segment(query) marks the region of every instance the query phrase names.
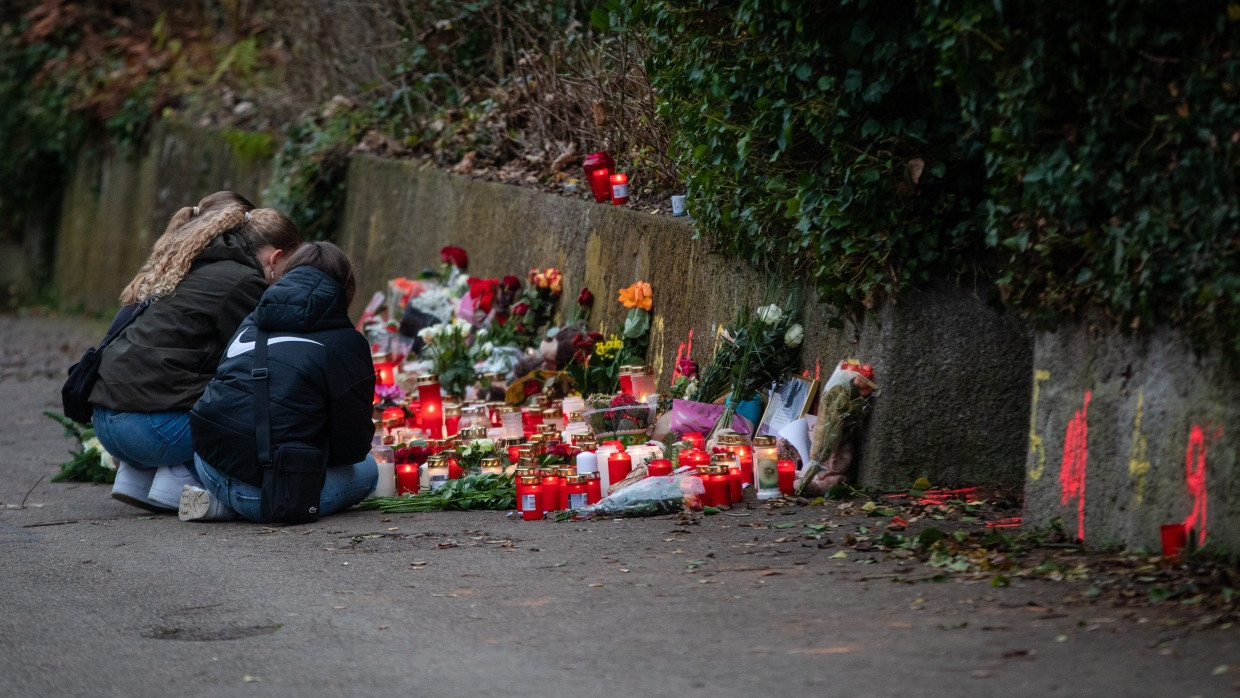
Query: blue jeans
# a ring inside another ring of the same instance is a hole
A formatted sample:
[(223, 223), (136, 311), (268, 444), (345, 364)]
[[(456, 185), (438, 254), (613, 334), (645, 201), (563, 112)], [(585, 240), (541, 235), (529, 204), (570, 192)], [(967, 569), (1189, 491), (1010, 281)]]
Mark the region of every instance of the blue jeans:
[(92, 421), (96, 435), (106, 450), (128, 465), (141, 469), (150, 469), (182, 465), (189, 466), (191, 471), (194, 456), (188, 412), (158, 412), (154, 413), (124, 412), (95, 407)]
[[(369, 455), (362, 462), (352, 465), (329, 467), (326, 472), (326, 478), (321, 494), (319, 513), (320, 517), (344, 510), (358, 503), (374, 490), (378, 480), (378, 469), (373, 457)], [(195, 454), (194, 461), (198, 477), (213, 498), (222, 502), (249, 521), (259, 523), (265, 522), (261, 510), (261, 488), (249, 484), (220, 472)]]

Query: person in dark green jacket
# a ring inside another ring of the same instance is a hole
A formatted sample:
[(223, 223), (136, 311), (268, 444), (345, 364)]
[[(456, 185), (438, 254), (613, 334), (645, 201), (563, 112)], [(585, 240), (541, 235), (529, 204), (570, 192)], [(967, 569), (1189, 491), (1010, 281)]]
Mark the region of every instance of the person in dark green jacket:
[(93, 425), (103, 447), (120, 461), (112, 493), (114, 498), (149, 510), (177, 510), (183, 484), (198, 484), (193, 472), (193, 451), (188, 414), (214, 374), (222, 354), (241, 321), (252, 311), (269, 284), (278, 278), (289, 255), (302, 243), (298, 229), (286, 216), (272, 209), (256, 209), (244, 198), (231, 192), (218, 192), (203, 199), (198, 206), (180, 209), (155, 244), (147, 261), (120, 295), (123, 305), (151, 300), (148, 308), (105, 349), (90, 400), (94, 406)]

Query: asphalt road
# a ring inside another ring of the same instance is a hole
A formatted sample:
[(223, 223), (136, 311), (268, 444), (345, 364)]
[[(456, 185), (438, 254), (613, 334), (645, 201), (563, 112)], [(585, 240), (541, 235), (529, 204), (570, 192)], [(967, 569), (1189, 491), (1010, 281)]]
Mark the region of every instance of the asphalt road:
[(887, 560), (880, 554), (831, 558), (841, 548), (801, 536), (802, 526), (775, 528), (775, 523), (841, 523), (840, 534), (856, 523), (822, 507), (739, 511), (683, 526), (668, 518), (555, 523), (515, 521), (495, 512), (389, 515), (353, 510), (307, 526), (267, 527), (245, 523), (182, 523), (172, 516), (152, 516), (111, 499), (107, 486), (49, 482), (72, 443), (42, 411), (57, 410), (61, 371), (102, 330), (97, 322), (0, 315), (0, 696), (605, 696), (735, 696), (820, 695), (843, 696), (1218, 696), (1240, 691), (1238, 628), (1185, 632), (1172, 617), (1061, 602), (1084, 583), (1015, 580), (1010, 588), (991, 588), (983, 579), (894, 584), (891, 577), (926, 578), (936, 571), (912, 560)]

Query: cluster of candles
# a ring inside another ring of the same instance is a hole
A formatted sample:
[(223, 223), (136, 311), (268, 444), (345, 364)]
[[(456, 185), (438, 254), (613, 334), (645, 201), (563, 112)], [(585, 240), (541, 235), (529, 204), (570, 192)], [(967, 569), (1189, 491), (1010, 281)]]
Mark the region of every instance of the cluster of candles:
[(595, 200), (600, 203), (610, 201), (617, 206), (626, 203), (628, 199), (628, 182), (626, 173), (616, 173), (614, 162), (608, 153), (599, 151), (588, 155), (583, 162), (583, 170)]
[[(654, 443), (626, 446), (618, 440), (598, 443), (581, 417), (586, 405), (580, 396), (552, 402), (539, 395), (528, 405), (519, 407), (489, 402), (466, 404), (444, 403), (439, 379), (432, 374), (416, 377), (417, 398), (404, 407), (385, 408), (373, 453), (381, 474), (374, 496), (391, 496), (418, 492), (425, 487), (434, 489), (463, 474), (456, 449), (478, 439), (492, 438), (498, 446), (496, 457), (482, 459), (482, 473), (513, 474), (516, 483), (518, 508), (526, 519), (541, 518), (548, 511), (579, 508), (595, 503), (630, 474), (635, 464), (646, 464), (647, 477), (673, 474), (672, 461), (663, 457), (662, 446)], [(760, 500), (792, 493), (795, 465), (791, 460), (778, 460), (774, 437), (758, 436), (750, 442), (740, 434), (723, 434), (708, 454), (703, 434), (690, 432), (682, 436), (689, 445), (678, 452), (679, 466), (691, 468), (705, 483), (705, 506), (728, 506), (742, 501), (744, 487), (754, 487)], [(621, 390), (644, 400), (655, 395), (654, 375), (648, 366), (623, 366), (620, 371)], [(395, 463), (394, 447), (424, 442), (430, 454), (425, 464)], [(569, 444), (578, 452), (574, 462), (537, 466), (553, 444)], [(376, 382), (387, 386), (395, 383), (395, 364), (388, 355), (375, 355)]]

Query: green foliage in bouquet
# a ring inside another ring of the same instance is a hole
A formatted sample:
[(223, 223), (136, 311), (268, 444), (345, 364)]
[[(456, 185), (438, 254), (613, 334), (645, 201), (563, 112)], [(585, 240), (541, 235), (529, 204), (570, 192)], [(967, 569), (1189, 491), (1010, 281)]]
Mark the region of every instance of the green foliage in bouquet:
[(71, 459), (60, 464), (60, 471), (52, 478), (53, 482), (71, 481), (110, 484), (114, 481), (115, 471), (102, 465), (102, 451), (93, 445), (95, 430), (78, 424), (64, 415), (48, 411), (43, 414), (65, 428), (65, 436), (75, 438), (78, 443), (78, 451), (70, 451)]
[(470, 355), (468, 338), (471, 331), (468, 324), (455, 320), (451, 323), (434, 325), (421, 335), (428, 345), (423, 351), (422, 357), (431, 359), (441, 386), (447, 394), (462, 399), (467, 388), (476, 382), (474, 362)]
[(514, 479), (506, 475), (479, 474), (448, 481), (437, 489), (395, 497), (382, 497), (363, 500), (360, 509), (377, 509), (384, 513), (409, 513), (439, 511), (504, 510), (512, 508), (516, 500)]
[(798, 293), (789, 294), (783, 305), (767, 304), (750, 313), (749, 309), (742, 308), (731, 326), (723, 331), (719, 347), (712, 361), (702, 372), (693, 399), (697, 401), (711, 403), (727, 395), (732, 405), (755, 396), (796, 367), (805, 330), (799, 322), (802, 303)]

